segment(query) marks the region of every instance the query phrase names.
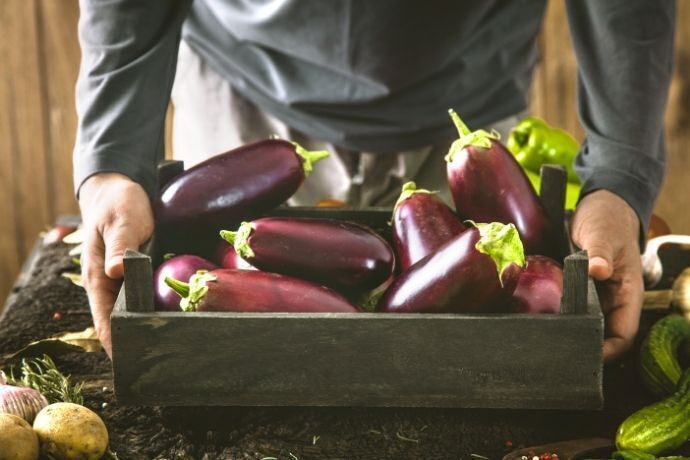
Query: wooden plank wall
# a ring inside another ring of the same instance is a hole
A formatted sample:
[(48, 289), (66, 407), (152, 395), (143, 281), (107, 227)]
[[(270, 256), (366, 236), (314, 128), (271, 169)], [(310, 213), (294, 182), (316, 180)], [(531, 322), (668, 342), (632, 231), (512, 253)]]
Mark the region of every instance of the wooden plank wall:
[(76, 120), (74, 105), (74, 85), (80, 56), (76, 39), (77, 1), (29, 0), (0, 1), (0, 21), (4, 36), (0, 43), (0, 55), (4, 61), (0, 66), (0, 298), (4, 299), (22, 263), (40, 231), (46, 228), (58, 215), (77, 213), (77, 207), (72, 194), (71, 165), (71, 152), (75, 134)]
[[(79, 61), (76, 27), (78, 16), (77, 0), (2, 0), (0, 4), (0, 22), (4, 36), (0, 43), (0, 168), (0, 300), (5, 298), (22, 262), (27, 255), (39, 232), (49, 226), (59, 214), (75, 214), (78, 209), (73, 197), (71, 177), (71, 154), (75, 133), (74, 87)], [(675, 231), (690, 233), (690, 213), (683, 212), (686, 197), (690, 196), (690, 185), (686, 175), (690, 168), (690, 32), (690, 2), (678, 2), (676, 75), (670, 93), (667, 121), (669, 172), (657, 206), (657, 213), (667, 220)], [(550, 1), (540, 41), (543, 59), (536, 72), (531, 98), (532, 111), (552, 123), (566, 128), (581, 138), (582, 132), (576, 116), (575, 85), (575, 61), (572, 53), (562, 1)]]

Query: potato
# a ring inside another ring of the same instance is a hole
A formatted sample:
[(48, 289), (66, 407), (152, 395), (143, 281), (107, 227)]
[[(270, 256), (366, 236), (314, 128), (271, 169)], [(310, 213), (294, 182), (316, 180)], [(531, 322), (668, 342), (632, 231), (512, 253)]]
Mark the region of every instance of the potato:
[(57, 460), (98, 460), (105, 454), (109, 440), (105, 424), (97, 414), (83, 406), (71, 403), (54, 403), (42, 409), (35, 418), (33, 427), (39, 438), (42, 452), (51, 455)]
[(0, 413), (0, 460), (34, 460), (38, 459), (39, 453), (39, 440), (31, 425), (22, 418), (12, 414)]

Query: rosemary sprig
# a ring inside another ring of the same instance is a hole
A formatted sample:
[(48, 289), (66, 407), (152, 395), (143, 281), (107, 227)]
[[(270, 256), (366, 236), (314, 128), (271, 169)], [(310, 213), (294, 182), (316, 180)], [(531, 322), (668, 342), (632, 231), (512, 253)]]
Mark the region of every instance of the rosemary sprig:
[(15, 377), (13, 370), (10, 372), (9, 382), (14, 385), (28, 387), (35, 389), (45, 396), (49, 403), (60, 402), (68, 402), (83, 405), (82, 383), (72, 385), (69, 379), (69, 375), (66, 376), (59, 371), (53, 361), (48, 355), (44, 355), (43, 358), (23, 359), (20, 368), (20, 378)]

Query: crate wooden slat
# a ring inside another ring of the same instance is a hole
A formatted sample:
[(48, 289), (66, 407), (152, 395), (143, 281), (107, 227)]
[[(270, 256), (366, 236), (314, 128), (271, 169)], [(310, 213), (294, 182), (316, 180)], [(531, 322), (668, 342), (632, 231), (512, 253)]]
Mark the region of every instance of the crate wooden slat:
[(437, 315), (335, 314), (188, 314), (175, 312), (150, 315), (135, 313), (116, 314), (113, 318), (113, 340), (118, 342), (114, 354), (116, 391), (118, 402), (128, 404), (266, 406), (302, 405), (331, 406), (484, 407), (489, 408), (599, 408), (601, 404), (601, 322), (598, 313), (578, 315), (507, 315), (485, 316), (441, 314)]
[[(119, 403), (143, 405), (468, 407), (530, 409), (596, 409), (602, 407), (602, 356), (603, 320), (593, 283), (587, 277), (586, 255), (576, 253), (565, 258), (566, 284), (560, 315), (493, 314), (489, 315), (446, 314), (322, 313), (197, 313), (148, 311), (146, 290), (151, 289), (150, 279), (141, 281), (150, 257), (130, 250), (125, 261), (125, 282), (112, 315), (113, 364), (115, 391)], [(319, 216), (361, 222), (385, 234), (388, 228), (390, 209), (344, 209), (278, 208), (271, 215)], [(558, 206), (558, 200), (552, 200), (550, 206)]]

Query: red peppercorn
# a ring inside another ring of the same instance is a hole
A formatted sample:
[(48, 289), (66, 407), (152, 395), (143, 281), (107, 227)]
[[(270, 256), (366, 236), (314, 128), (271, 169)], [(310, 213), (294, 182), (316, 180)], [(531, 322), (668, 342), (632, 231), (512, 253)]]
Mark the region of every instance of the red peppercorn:
[(513, 442), (510, 440), (506, 440), (505, 443), (505, 447), (508, 448), (512, 448), (513, 446)]
[(62, 315), (59, 311), (55, 311), (52, 317), (53, 320), (56, 321), (60, 321), (62, 319)]

